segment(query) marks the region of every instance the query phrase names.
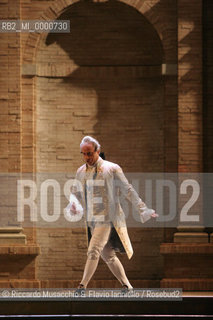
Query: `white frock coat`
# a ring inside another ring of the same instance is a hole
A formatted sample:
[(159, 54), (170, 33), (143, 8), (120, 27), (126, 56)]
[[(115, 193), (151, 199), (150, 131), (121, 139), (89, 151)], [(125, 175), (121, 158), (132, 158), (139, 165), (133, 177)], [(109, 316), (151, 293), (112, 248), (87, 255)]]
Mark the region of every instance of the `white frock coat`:
[(82, 165), (77, 171), (76, 176), (76, 182), (72, 188), (72, 192), (77, 198), (83, 208), (84, 216), (86, 216), (87, 226), (94, 226), (94, 224), (111, 223), (117, 233), (118, 237), (115, 239), (115, 231), (114, 234), (114, 239), (110, 239), (113, 248), (113, 240), (118, 240), (121, 242), (120, 248), (124, 249), (129, 259), (133, 256), (133, 250), (127, 229), (125, 215), (123, 210), (120, 204), (119, 197), (121, 194), (130, 201), (140, 216), (141, 223), (143, 223), (149, 219), (154, 210), (147, 208), (145, 204), (140, 198), (132, 186), (126, 178), (120, 166), (114, 163), (104, 160), (100, 156), (94, 167), (90, 167), (86, 164)]

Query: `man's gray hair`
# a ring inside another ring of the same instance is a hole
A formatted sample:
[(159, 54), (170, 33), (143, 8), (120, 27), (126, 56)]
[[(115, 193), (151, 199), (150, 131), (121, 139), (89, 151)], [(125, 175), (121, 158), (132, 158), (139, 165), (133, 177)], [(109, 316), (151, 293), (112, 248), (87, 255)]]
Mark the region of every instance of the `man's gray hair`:
[(81, 148), (83, 144), (88, 143), (92, 143), (94, 145), (95, 149), (95, 151), (100, 151), (101, 146), (97, 140), (90, 136), (85, 136), (82, 140), (80, 144), (80, 148)]

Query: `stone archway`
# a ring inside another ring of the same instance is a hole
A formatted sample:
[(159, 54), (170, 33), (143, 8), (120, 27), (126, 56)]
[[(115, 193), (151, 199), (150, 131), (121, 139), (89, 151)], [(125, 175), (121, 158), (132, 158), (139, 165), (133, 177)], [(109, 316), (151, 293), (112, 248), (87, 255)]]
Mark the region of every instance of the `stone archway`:
[[(109, 1), (104, 3), (82, 2), (75, 3), (59, 16), (58, 20), (70, 20), (71, 32), (66, 34), (49, 34), (44, 43), (40, 43), (40, 48), (37, 53), (37, 61), (41, 70), (37, 80), (37, 107), (38, 143), (43, 140), (42, 145), (38, 146), (37, 171), (49, 170), (53, 172), (66, 170), (71, 171), (76, 169), (75, 159), (79, 158), (79, 142), (84, 134), (90, 133), (96, 136), (101, 142), (109, 160), (120, 163), (125, 171), (144, 172), (163, 171), (163, 82), (161, 76), (161, 67), (163, 60), (163, 54), (161, 42), (154, 28), (138, 11), (127, 5), (117, 1)], [(117, 139), (117, 144), (113, 143), (115, 135)], [(130, 156), (125, 154), (134, 154), (134, 159)]]

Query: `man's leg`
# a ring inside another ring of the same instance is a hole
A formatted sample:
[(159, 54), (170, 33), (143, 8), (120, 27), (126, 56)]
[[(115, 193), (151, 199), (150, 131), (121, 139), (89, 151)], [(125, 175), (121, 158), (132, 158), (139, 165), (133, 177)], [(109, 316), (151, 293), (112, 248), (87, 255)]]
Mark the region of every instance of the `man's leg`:
[(80, 283), (86, 288), (95, 271), (97, 267), (100, 255), (103, 249), (108, 241), (111, 229), (111, 228), (110, 224), (106, 224), (102, 225), (98, 225), (94, 228), (92, 232), (92, 236), (90, 241), (88, 250), (87, 255), (87, 259), (86, 264), (84, 270), (83, 277)]
[(109, 243), (107, 243), (103, 249), (103, 250), (101, 254), (102, 259), (105, 261), (111, 271), (121, 284), (127, 286), (129, 290), (133, 288), (128, 279), (125, 273), (123, 266), (120, 261), (116, 255), (115, 250), (110, 247)]

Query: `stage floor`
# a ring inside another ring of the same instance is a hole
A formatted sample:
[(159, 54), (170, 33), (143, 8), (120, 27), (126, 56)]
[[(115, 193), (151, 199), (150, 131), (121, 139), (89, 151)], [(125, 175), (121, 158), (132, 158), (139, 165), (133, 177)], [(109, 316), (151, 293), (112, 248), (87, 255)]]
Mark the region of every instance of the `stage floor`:
[(182, 293), (183, 297), (213, 297), (213, 291), (186, 291)]
[(78, 317), (81, 315), (85, 317), (91, 315), (95, 316), (108, 317), (113, 315), (138, 317), (139, 316), (148, 318), (155, 317), (161, 317), (165, 316), (165, 318), (172, 317), (180, 317), (185, 316), (190, 317), (194, 316), (205, 317), (213, 316), (213, 291), (194, 292), (190, 291), (191, 292), (183, 292), (181, 301), (125, 301), (67, 301), (29, 301), (25, 300), (21, 301), (0, 301), (0, 320), (2, 315), (27, 315), (42, 316), (46, 317), (49, 316), (53, 318), (58, 316), (65, 317)]

